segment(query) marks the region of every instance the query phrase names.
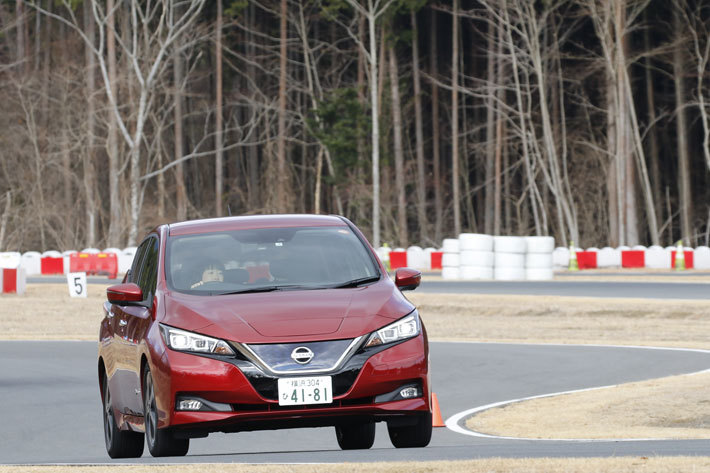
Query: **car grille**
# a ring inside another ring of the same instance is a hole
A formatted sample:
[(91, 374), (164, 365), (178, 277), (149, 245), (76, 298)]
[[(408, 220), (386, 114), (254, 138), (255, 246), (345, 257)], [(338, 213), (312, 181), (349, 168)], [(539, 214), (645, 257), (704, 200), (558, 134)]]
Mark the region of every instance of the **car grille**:
[[(247, 345), (235, 344), (239, 351), (256, 364), (273, 374), (288, 375), (302, 373), (327, 372), (337, 369), (360, 342), (362, 336), (355, 339), (333, 340), (327, 341), (292, 343), (270, 344), (255, 344)], [(312, 358), (304, 363), (298, 363), (291, 355), (298, 349), (312, 352)]]

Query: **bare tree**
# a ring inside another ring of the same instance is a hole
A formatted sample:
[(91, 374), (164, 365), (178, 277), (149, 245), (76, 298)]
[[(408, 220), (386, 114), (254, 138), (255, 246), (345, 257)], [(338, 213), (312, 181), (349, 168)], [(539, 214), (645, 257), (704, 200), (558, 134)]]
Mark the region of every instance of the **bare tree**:
[(402, 129), (402, 119), (401, 104), (399, 88), (399, 75), (396, 54), (394, 50), (394, 46), (389, 45), (389, 74), (392, 99), (392, 110), (394, 138), (395, 178), (397, 193), (397, 227), (399, 239), (399, 245), (404, 246), (408, 246), (408, 236), (406, 206), (404, 159), (404, 155)]
[(458, 118), (459, 108), (458, 96), (459, 90), (458, 84), (459, 76), (459, 20), (458, 16), (459, 12), (459, 0), (454, 0), (452, 11), (452, 57), (451, 80), (451, 131), (452, 151), (451, 162), (452, 192), (454, 227), (454, 235), (461, 234), (460, 186), (459, 165), (459, 116)]
[(395, 0), (366, 0), (365, 6), (358, 0), (345, 0), (345, 2), (368, 20), (369, 47), (366, 47), (352, 31), (348, 29), (348, 32), (362, 50), (370, 67), (368, 76), (370, 84), (370, 95), (372, 138), (372, 178), (373, 184), (372, 189), (373, 201), (372, 206), (373, 246), (380, 247), (380, 158), (379, 109), (379, 93), (377, 84), (378, 72), (378, 56), (376, 26), (378, 20), (393, 4)]
[(224, 182), (223, 171), (224, 167), (223, 158), (223, 94), (222, 71), (222, 35), (223, 9), (222, 0), (217, 0), (217, 15), (215, 29), (215, 89), (216, 93), (215, 116), (215, 196), (216, 217), (224, 215), (223, 208), (223, 188)]

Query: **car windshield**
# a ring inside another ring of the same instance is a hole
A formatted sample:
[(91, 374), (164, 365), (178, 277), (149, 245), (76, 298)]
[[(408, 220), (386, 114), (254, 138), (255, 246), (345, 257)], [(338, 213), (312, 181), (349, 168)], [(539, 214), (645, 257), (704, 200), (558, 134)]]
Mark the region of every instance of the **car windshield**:
[(173, 236), (168, 240), (166, 271), (169, 287), (180, 292), (202, 295), (215, 295), (297, 289), (341, 288), (354, 287), (378, 280), (381, 275), (370, 252), (349, 227), (290, 227), (237, 230), (222, 232)]

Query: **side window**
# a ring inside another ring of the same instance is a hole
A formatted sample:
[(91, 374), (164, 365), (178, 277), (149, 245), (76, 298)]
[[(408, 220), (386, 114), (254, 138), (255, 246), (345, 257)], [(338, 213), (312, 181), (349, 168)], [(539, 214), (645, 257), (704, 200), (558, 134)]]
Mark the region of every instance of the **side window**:
[(140, 271), (142, 261), (145, 255), (150, 240), (148, 239), (141, 243), (141, 244), (136, 251), (131, 267), (129, 276), (126, 282), (133, 283), (137, 283)]
[(144, 257), (141, 266), (140, 274), (137, 283), (141, 288), (144, 295), (144, 300), (149, 300), (154, 296), (157, 279), (157, 275), (159, 255), (159, 239), (154, 237), (146, 240), (147, 245)]

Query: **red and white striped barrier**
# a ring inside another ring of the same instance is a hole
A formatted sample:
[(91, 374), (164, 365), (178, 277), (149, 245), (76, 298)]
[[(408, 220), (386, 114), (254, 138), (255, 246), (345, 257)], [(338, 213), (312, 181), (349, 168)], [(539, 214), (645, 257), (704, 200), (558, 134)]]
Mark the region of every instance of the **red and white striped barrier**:
[[(639, 245), (632, 248), (623, 246), (615, 249), (607, 247), (600, 250), (596, 248), (590, 248), (586, 250), (578, 249), (576, 253), (580, 270), (587, 269), (607, 268), (648, 269), (675, 269), (675, 261), (676, 247), (670, 246), (665, 248), (654, 246), (647, 248)], [(702, 246), (695, 249), (684, 247), (685, 269), (710, 269), (710, 248)], [(558, 247), (553, 251), (554, 265), (559, 269), (567, 268), (569, 263), (569, 249), (562, 247)]]
[(0, 254), (0, 285), (1, 293), (11, 293), (24, 294), (26, 285), (26, 275), (25, 270), (21, 266), (22, 259), (20, 253), (16, 252), (4, 252)]
[(14, 293), (20, 295), (24, 294), (26, 287), (26, 274), (24, 268), (20, 267), (15, 268), (4, 268), (0, 269), (0, 286), (3, 294)]
[(442, 270), (442, 260), (443, 252), (430, 248), (423, 250), (420, 248), (412, 250), (410, 246), (410, 250), (406, 250), (399, 248), (389, 252), (387, 248), (381, 248), (376, 251), (378, 255), (383, 262), (389, 261), (390, 269), (393, 270), (404, 267), (408, 267), (421, 270)]

